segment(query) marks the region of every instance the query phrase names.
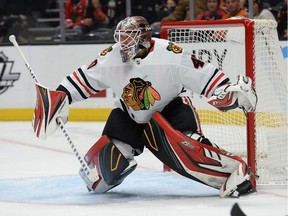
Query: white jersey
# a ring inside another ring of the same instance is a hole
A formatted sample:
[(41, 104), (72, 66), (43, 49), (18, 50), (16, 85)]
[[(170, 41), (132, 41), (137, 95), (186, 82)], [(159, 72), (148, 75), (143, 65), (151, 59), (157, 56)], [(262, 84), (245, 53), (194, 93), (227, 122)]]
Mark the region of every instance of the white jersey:
[(184, 88), (209, 98), (220, 83), (227, 80), (225, 74), (212, 65), (201, 61), (175, 44), (163, 39), (152, 38), (152, 47), (148, 55), (143, 59), (134, 59), (124, 63), (123, 64), (118, 43), (102, 51), (92, 63), (88, 66), (83, 66), (64, 79), (61, 83), (71, 95), (72, 102), (80, 101), (85, 99), (99, 91), (110, 87), (120, 100), (118, 106), (122, 109), (127, 111), (132, 119), (138, 123), (147, 123), (156, 111), (162, 112), (163, 108), (179, 95)]

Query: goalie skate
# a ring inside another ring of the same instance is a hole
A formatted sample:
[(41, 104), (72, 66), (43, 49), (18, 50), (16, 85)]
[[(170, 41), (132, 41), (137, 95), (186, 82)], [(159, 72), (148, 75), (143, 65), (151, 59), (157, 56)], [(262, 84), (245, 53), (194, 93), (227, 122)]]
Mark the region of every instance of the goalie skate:
[(249, 169), (246, 164), (241, 163), (238, 168), (233, 172), (222, 186), (220, 189), (220, 197), (224, 198), (229, 196), (234, 197), (238, 197), (242, 195), (250, 193), (255, 192), (255, 190), (252, 185), (252, 183), (250, 179), (251, 174)]

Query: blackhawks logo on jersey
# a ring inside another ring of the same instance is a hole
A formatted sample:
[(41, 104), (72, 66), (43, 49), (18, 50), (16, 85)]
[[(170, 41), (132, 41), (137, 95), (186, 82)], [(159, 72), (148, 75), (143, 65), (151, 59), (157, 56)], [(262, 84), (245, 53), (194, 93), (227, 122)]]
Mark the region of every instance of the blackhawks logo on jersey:
[(112, 51), (112, 46), (109, 47), (103, 50), (100, 54), (101, 56), (105, 56), (108, 52)]
[(142, 80), (141, 78), (132, 78), (134, 79), (130, 79), (130, 83), (125, 86), (123, 90), (123, 92), (121, 96), (125, 104), (130, 107), (135, 111), (142, 110), (147, 110), (150, 108), (150, 104), (152, 107), (155, 103), (155, 100), (160, 100), (161, 98), (160, 94), (153, 88), (151, 82)]
[(183, 49), (183, 48), (171, 42), (169, 42), (169, 44), (167, 48), (165, 48), (169, 51), (171, 51), (177, 54), (180, 53), (182, 53)]

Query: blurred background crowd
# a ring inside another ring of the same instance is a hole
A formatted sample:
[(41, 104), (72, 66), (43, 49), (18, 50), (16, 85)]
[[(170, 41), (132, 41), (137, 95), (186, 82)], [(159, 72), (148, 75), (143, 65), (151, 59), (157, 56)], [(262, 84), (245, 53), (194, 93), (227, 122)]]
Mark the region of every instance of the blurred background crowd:
[(287, 0), (253, 0), (253, 17), (249, 13), (248, 0), (195, 0), (192, 9), (189, 0), (130, 0), (127, 6), (127, 0), (25, 0), (0, 0), (0, 44), (9, 43), (8, 38), (12, 33), (16, 36), (19, 43), (44, 43), (59, 42), (63, 36), (63, 28), (65, 32), (65, 41), (71, 42), (80, 41), (97, 41), (101, 42), (113, 40), (113, 32), (118, 22), (128, 15), (137, 15), (144, 16), (151, 25), (154, 37), (159, 37), (159, 31), (162, 23), (170, 21), (205, 20), (214, 20), (225, 19), (236, 16), (247, 17), (258, 19), (274, 19), (278, 23), (277, 32), (280, 40), (287, 40)]

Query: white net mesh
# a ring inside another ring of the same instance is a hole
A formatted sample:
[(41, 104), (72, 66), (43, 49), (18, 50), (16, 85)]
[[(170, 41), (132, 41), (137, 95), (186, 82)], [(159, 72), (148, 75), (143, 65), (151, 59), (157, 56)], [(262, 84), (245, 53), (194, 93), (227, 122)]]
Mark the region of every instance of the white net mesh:
[[(257, 173), (260, 177), (257, 183), (264, 184), (287, 184), (287, 74), (284, 61), (277, 36), (276, 26), (276, 22), (264, 20), (254, 20), (254, 34), (249, 35), (244, 24), (226, 21), (222, 23), (218, 22), (214, 24), (210, 22), (202, 25), (190, 23), (186, 25), (172, 25), (167, 28), (168, 39), (178, 44), (202, 60), (213, 64), (223, 71), (231, 78), (232, 82), (235, 81), (238, 74), (245, 74), (246, 68), (246, 63), (249, 58), (254, 58), (253, 65), (256, 91), (258, 96), (258, 103), (255, 115), (255, 128), (248, 132), (254, 136), (256, 140), (256, 165)], [(241, 110), (236, 110), (225, 113), (221, 112), (206, 104), (205, 99), (197, 95), (193, 95), (193, 102), (198, 111), (204, 134), (213, 142), (225, 149), (243, 157), (247, 159), (247, 133), (246, 118)], [(247, 41), (253, 41), (254, 53), (250, 53), (246, 49)]]
[(257, 167), (259, 175), (265, 177), (264, 183), (287, 183), (287, 75), (278, 39), (275, 22), (262, 21), (260, 20), (254, 24), (255, 40), (255, 58), (256, 88), (259, 93), (259, 101), (256, 116), (257, 160)]

